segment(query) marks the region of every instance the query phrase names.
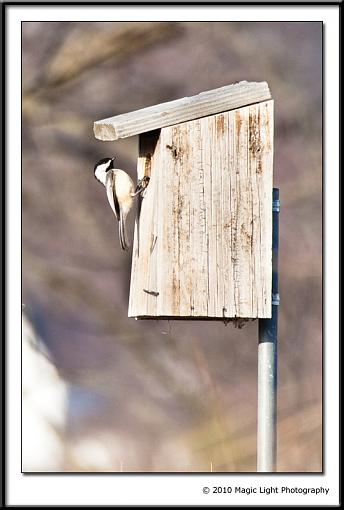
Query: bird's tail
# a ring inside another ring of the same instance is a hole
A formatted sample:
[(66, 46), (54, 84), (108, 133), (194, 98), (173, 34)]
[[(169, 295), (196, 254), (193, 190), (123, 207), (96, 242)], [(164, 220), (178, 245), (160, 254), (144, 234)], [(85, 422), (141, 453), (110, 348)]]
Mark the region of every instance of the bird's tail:
[(129, 247), (127, 239), (125, 224), (126, 220), (126, 216), (121, 211), (120, 215), (119, 224), (119, 235), (120, 243), (122, 250), (126, 251)]

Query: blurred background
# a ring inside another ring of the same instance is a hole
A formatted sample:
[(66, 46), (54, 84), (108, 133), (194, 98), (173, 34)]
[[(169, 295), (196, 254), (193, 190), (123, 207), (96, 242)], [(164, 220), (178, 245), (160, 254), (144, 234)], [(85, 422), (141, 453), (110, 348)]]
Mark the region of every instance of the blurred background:
[(278, 471), (320, 471), (322, 467), (322, 153), (322, 24), (314, 22), (272, 23), (206, 23), (24, 22), (22, 26), (23, 134), (22, 210), (23, 230), (23, 471), (156, 471), (256, 471), (257, 352), (257, 320), (240, 330), (217, 322), (136, 321), (127, 317), (131, 255), (120, 251), (116, 224), (105, 197), (104, 188), (94, 179), (93, 166), (100, 158), (117, 154), (119, 167), (129, 170), (135, 180), (138, 139), (134, 137), (114, 142), (100, 142), (93, 137), (93, 121), (243, 80), (268, 81), (275, 104), (274, 185), (280, 187), (282, 207), (280, 217), (280, 305)]

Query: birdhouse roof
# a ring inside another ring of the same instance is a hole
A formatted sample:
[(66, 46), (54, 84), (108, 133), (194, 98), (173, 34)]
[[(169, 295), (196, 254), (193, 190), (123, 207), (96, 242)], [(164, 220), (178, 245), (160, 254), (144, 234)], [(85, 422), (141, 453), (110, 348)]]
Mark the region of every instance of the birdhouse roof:
[(159, 104), (94, 122), (94, 133), (96, 138), (105, 141), (112, 141), (150, 131), (211, 115), (239, 108), (271, 99), (270, 91), (267, 82), (251, 82), (244, 81), (203, 92), (197, 95)]

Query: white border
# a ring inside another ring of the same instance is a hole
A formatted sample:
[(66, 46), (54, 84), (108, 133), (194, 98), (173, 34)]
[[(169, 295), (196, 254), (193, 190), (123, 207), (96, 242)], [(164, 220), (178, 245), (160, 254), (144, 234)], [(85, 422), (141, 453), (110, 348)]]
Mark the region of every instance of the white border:
[[(339, 8), (333, 6), (287, 7), (283, 6), (263, 7), (198, 6), (194, 7), (83, 6), (79, 7), (55, 6), (7, 6), (7, 90), (8, 96), (7, 129), (8, 138), (7, 151), (8, 208), (7, 213), (8, 250), (7, 255), (8, 282), (7, 287), (8, 298), (7, 375), (7, 441), (7, 505), (20, 505), (188, 505), (337, 505), (339, 500), (338, 489), (338, 468), (339, 429), (338, 398), (339, 306), (338, 297), (339, 203), (338, 199), (339, 179), (339, 98)], [(21, 321), (20, 238), (21, 217), (20, 190), (20, 138), (21, 116), (20, 107), (21, 21), (76, 20), (80, 21), (115, 20), (171, 20), (199, 21), (220, 20), (271, 21), (321, 21), (325, 22), (325, 80), (326, 84), (325, 117), (326, 240), (325, 245), (326, 264), (325, 351), (324, 367), (326, 376), (325, 413), (326, 420), (325, 437), (325, 458), (326, 474), (277, 476), (262, 475), (136, 475), (106, 476), (98, 475), (43, 475), (25, 476), (20, 473), (20, 328)], [(330, 487), (329, 496), (271, 495), (232, 495), (202, 494), (202, 487), (218, 485), (252, 487), (258, 484), (274, 487), (284, 485), (306, 487)]]

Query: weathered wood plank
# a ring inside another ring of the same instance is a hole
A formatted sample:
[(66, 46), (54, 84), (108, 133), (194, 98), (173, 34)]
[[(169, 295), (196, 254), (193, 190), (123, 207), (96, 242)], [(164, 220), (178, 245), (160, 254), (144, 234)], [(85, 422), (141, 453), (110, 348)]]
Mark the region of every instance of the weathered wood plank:
[(195, 119), (242, 107), (271, 99), (269, 88), (267, 82), (241, 82), (204, 92), (197, 95), (159, 104), (139, 110), (97, 121), (94, 124), (94, 133), (96, 138), (105, 141), (111, 141), (162, 128)]
[[(271, 250), (273, 143), (273, 100), (265, 102), (162, 129), (154, 151), (148, 141), (150, 134), (141, 135), (141, 143), (138, 172), (145, 168), (150, 174), (151, 180), (143, 200), (135, 234), (129, 309), (129, 316), (136, 317), (204, 318), (219, 319), (240, 317), (245, 318), (271, 317)], [(149, 155), (149, 166), (144, 162)], [(156, 293), (147, 294), (144, 289)]]
[[(158, 204), (156, 199), (159, 195), (157, 191), (158, 182), (156, 173), (151, 174), (151, 160), (152, 154), (155, 154), (155, 163), (160, 167), (159, 158), (160, 153), (158, 135), (156, 132), (151, 132), (140, 139), (139, 153), (137, 170), (139, 180), (146, 176), (150, 177), (150, 184), (144, 193), (144, 198), (138, 197), (137, 215), (137, 219), (135, 223), (135, 230), (133, 248), (133, 255), (131, 277), (131, 290), (135, 289), (135, 293), (131, 293), (132, 296), (139, 292), (141, 301), (144, 305), (146, 312), (152, 315), (156, 315), (157, 309), (157, 272), (156, 255), (154, 243), (158, 226), (157, 216)], [(146, 220), (143, 222), (138, 221), (141, 216)], [(146, 270), (142, 271), (143, 266)]]

